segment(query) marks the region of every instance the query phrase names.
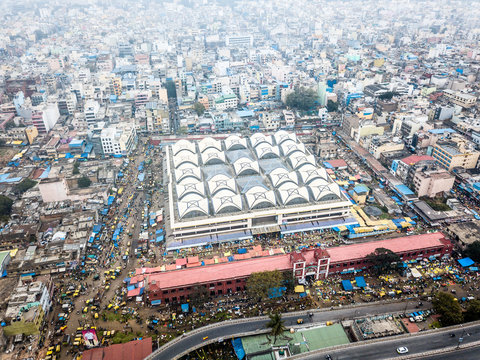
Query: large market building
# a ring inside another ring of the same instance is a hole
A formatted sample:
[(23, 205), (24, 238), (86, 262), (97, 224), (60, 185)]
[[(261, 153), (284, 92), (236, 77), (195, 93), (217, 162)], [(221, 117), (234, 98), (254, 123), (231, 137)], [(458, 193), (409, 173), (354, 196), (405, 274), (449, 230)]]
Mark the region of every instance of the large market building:
[(148, 300), (156, 302), (182, 302), (187, 300), (191, 294), (197, 291), (198, 287), (205, 287), (212, 296), (232, 293), (245, 290), (246, 282), (248, 278), (252, 273), (272, 270), (291, 271), (297, 279), (317, 279), (326, 278), (330, 273), (343, 274), (361, 271), (370, 267), (366, 257), (377, 248), (387, 248), (399, 255), (403, 261), (441, 258), (450, 254), (452, 249), (452, 243), (440, 232), (416, 235), (324, 249), (318, 248), (287, 254), (276, 252), (249, 253), (233, 256), (233, 259), (218, 263), (202, 261), (196, 257), (184, 259), (170, 270), (163, 267), (137, 269), (135, 276), (131, 279), (131, 283), (137, 284), (142, 283), (147, 293)]
[(225, 241), (249, 239), (258, 234), (279, 232), (283, 234), (357, 224), (350, 211), (352, 204), (337, 183), (332, 180), (325, 169), (317, 164), (315, 158), (293, 132), (278, 131), (272, 135), (257, 133), (248, 138), (231, 135), (221, 141), (208, 137), (198, 141), (180, 140), (166, 149), (166, 159), (168, 183), (170, 233), (173, 238), (166, 243), (169, 250)]

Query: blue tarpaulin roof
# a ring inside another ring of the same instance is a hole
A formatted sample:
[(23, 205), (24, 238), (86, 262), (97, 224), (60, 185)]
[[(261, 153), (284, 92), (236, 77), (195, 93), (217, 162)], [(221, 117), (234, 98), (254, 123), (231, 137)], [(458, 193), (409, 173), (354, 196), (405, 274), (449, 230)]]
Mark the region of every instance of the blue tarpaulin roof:
[(364, 277), (362, 276), (357, 276), (359, 277), (355, 277), (356, 285), (361, 288), (362, 288), (366, 287), (366, 283)]
[(236, 355), (239, 360), (243, 360), (245, 357), (245, 352), (241, 338), (234, 338), (236, 339), (232, 339), (232, 345), (234, 349)]
[(468, 257), (466, 258), (460, 259), (458, 260), (459, 264), (463, 267), (468, 267), (474, 264), (474, 261)]
[(181, 304), (181, 306), (182, 312), (183, 312), (187, 313), (189, 310), (189, 304), (187, 303), (185, 304)]
[(50, 173), (51, 168), (49, 165), (38, 178), (41, 179), (47, 178), (49, 175), (49, 171)]
[(350, 281), (351, 280), (344, 280), (342, 281), (342, 285), (344, 289), (344, 290), (349, 291), (353, 290), (353, 287)]
[(396, 186), (395, 185), (395, 189), (400, 193), (403, 195), (414, 195), (414, 193), (408, 188), (409, 187), (403, 184), (401, 184)]

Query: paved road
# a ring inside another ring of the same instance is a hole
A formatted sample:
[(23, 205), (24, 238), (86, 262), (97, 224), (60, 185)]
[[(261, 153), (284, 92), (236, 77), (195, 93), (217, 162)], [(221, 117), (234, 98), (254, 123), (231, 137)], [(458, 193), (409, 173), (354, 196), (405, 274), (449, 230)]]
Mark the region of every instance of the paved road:
[[(180, 354), (188, 349), (194, 349), (202, 344), (204, 336), (208, 336), (211, 339), (223, 337), (224, 338), (235, 336), (237, 334), (265, 329), (266, 320), (257, 318), (248, 318), (244, 323), (232, 325), (226, 322), (212, 329), (207, 329), (186, 337), (174, 344), (168, 347), (169, 344), (159, 349), (153, 354), (152, 358), (157, 360), (174, 359)], [(416, 302), (400, 303), (378, 304), (361, 306), (353, 308), (334, 308), (336, 310), (316, 312), (311, 320), (306, 313), (302, 316), (285, 314), (283, 317), (287, 328), (296, 325), (297, 319), (300, 317), (304, 318), (306, 323), (310, 322), (315, 323), (322, 323), (329, 321), (346, 319), (368, 315), (373, 315), (389, 313), (404, 312), (407, 306), (409, 311), (413, 311)], [(430, 307), (430, 304), (424, 302), (424, 308)]]
[(452, 352), (431, 356), (425, 357), (421, 360), (460, 360), (458, 359), (465, 360), (478, 360), (480, 356), (480, 347), (473, 347), (465, 349), (459, 350)]
[[(456, 346), (463, 332), (461, 329), (451, 330), (445, 329), (444, 331), (438, 332), (428, 332), (422, 333), (406, 338), (394, 338), (371, 344), (356, 346), (352, 346), (348, 348), (335, 351), (331, 351), (321, 352), (300, 357), (297, 359), (306, 359), (310, 360), (317, 359), (324, 359), (326, 354), (330, 354), (333, 360), (370, 360), (393, 359), (401, 356), (396, 353), (396, 349), (402, 346), (406, 346), (409, 351), (408, 355), (418, 354), (447, 347)], [(466, 331), (463, 337), (463, 344), (467, 344), (480, 340), (480, 325), (465, 326)], [(452, 357), (430, 357), (433, 359), (451, 359)], [(455, 333), (456, 337), (450, 337), (450, 333)], [(446, 354), (438, 356), (451, 356), (451, 354)], [(456, 359), (465, 359), (462, 357), (453, 357)], [(475, 359), (479, 359), (478, 352)], [(426, 359), (423, 357), (418, 357), (419, 359)]]

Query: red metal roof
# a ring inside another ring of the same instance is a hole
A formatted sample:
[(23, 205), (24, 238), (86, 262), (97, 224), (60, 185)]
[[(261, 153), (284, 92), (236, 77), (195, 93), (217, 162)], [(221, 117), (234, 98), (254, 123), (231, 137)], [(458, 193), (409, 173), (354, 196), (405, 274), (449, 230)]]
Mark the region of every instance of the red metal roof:
[(117, 344), (102, 348), (97, 348), (88, 350), (82, 353), (82, 360), (142, 360), (152, 353), (152, 338), (143, 338), (145, 339), (132, 341), (122, 344)]
[(333, 159), (335, 160), (331, 160), (325, 161), (328, 163), (333, 167), (336, 168), (340, 168), (347, 167), (347, 163), (342, 159)]
[(211, 266), (197, 267), (162, 273), (153, 274), (149, 275), (149, 282), (155, 281), (158, 286), (163, 289), (168, 288), (181, 287), (199, 283), (205, 283), (237, 278), (247, 277), (254, 272), (278, 270), (286, 270), (291, 268), (290, 264), (289, 255), (285, 255), (271, 256), (246, 260), (235, 262), (229, 262)]
[(440, 232), (433, 233), (430, 233), (383, 240), (357, 244), (330, 248), (326, 249), (330, 257), (330, 263), (342, 262), (346, 262), (357, 259), (362, 259), (373, 252), (376, 248), (386, 248), (391, 250), (396, 253), (401, 252), (411, 251), (443, 245), (442, 239), (444, 239), (444, 235)]
[(415, 163), (422, 161), (435, 160), (432, 156), (426, 155), (411, 155), (407, 157), (400, 160), (406, 164), (411, 165), (417, 164)]

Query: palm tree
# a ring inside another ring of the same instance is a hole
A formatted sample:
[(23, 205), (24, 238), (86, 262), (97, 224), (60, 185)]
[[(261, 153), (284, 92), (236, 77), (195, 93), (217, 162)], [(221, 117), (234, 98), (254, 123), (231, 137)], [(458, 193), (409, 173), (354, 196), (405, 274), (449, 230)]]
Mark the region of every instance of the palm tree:
[(266, 325), (266, 327), (271, 329), (270, 334), (270, 335), (274, 336), (274, 341), (273, 343), (275, 344), (277, 336), (281, 336), (286, 329), (286, 328), (282, 319), (282, 318), (281, 314), (276, 313), (274, 314), (270, 314), (269, 316), (270, 320)]

